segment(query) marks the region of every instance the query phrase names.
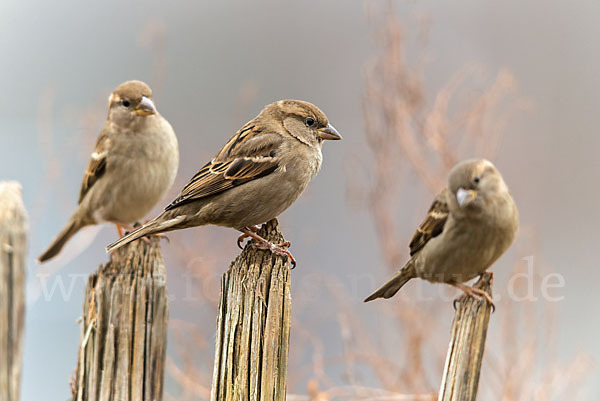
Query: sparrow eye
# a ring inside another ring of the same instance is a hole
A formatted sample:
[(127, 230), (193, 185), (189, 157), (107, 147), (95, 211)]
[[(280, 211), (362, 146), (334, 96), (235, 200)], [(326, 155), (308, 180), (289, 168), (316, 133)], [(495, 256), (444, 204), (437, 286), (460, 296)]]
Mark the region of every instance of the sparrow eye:
[(122, 104), (124, 107), (128, 107), (130, 106), (130, 102), (128, 100), (124, 100), (123, 99)]
[(475, 184), (478, 184), (480, 181), (480, 177), (476, 176), (473, 180)]
[(313, 118), (309, 117), (308, 116), (305, 120), (305, 124), (309, 127), (311, 127), (315, 124), (315, 120)]

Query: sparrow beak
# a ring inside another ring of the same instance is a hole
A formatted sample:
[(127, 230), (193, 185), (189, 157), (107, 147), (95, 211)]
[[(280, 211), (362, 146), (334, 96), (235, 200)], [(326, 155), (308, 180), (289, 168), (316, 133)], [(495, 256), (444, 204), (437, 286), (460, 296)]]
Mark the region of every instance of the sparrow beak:
[(464, 207), (472, 202), (476, 199), (478, 193), (477, 190), (473, 189), (469, 189), (459, 188), (456, 194), (456, 196), (458, 203), (461, 208)]
[(154, 104), (151, 99), (148, 98), (142, 95), (142, 99), (138, 106), (134, 110), (138, 115), (143, 116), (147, 116), (153, 114), (155, 114), (157, 111)]
[(327, 125), (329, 126), (317, 130), (318, 134), (319, 137), (324, 140), (340, 140), (343, 138), (342, 137), (336, 129), (330, 124)]

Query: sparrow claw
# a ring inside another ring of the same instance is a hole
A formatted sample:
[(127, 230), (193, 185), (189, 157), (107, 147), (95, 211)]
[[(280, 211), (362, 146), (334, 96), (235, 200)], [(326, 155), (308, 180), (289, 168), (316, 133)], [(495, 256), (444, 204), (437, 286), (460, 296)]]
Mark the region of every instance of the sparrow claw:
[(243, 250), (243, 240), (248, 237), (249, 237), (249, 235), (245, 233), (241, 234), (243, 235), (238, 236), (237, 241), (237, 246), (241, 249)]
[[(246, 232), (242, 231), (243, 234), (238, 237), (237, 240), (237, 246), (241, 249), (243, 250), (243, 240), (249, 237), (251, 237), (251, 235)], [(256, 234), (260, 231), (260, 228), (256, 226), (248, 226), (243, 229), (252, 232)]]
[(270, 242), (260, 236), (253, 231), (259, 229), (256, 227), (246, 227), (240, 230), (243, 234), (238, 237), (238, 245), (241, 249), (241, 241), (246, 238), (251, 237), (254, 241), (250, 244), (254, 249), (268, 250), (274, 254), (280, 256), (285, 256), (290, 259), (291, 265), (291, 269), (294, 269), (296, 267), (297, 263), (295, 259), (288, 249), (292, 244), (288, 241), (276, 244)]
[(268, 250), (274, 254), (280, 256), (284, 256), (290, 259), (291, 265), (291, 269), (294, 269), (296, 267), (297, 263), (295, 259), (289, 250), (285, 249), (289, 246), (290, 242), (285, 242), (277, 244), (274, 244), (265, 240), (265, 242), (252, 242), (252, 247), (256, 249)]
[(484, 291), (480, 289), (470, 287), (473, 292), (468, 294), (469, 295), (480, 301), (483, 299), (485, 299), (491, 307), (492, 314), (493, 313), (494, 313), (496, 308), (491, 297)]
[(290, 270), (294, 270), (297, 264), (297, 263), (295, 259), (292, 254), (288, 251), (287, 250), (287, 255), (290, 260), (291, 264)]
[[(493, 314), (495, 311), (495, 305), (492, 299), (488, 293), (480, 289), (476, 288), (460, 283), (448, 283), (461, 290), (465, 293), (464, 296), (469, 296), (473, 298), (478, 301), (480, 301), (484, 299), (488, 302), (491, 307)], [(462, 296), (453, 301), (453, 306), (456, 311), (456, 302), (460, 300)]]

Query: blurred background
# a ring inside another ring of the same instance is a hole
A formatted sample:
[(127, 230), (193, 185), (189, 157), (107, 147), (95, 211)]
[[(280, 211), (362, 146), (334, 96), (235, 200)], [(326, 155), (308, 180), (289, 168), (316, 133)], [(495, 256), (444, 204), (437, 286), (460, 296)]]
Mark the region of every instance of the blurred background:
[[(171, 122), (179, 138), (181, 162), (176, 183), (153, 215), (159, 211), (238, 128), (271, 102), (283, 98), (305, 99), (319, 106), (345, 138), (342, 142), (325, 143), (323, 168), (302, 197), (278, 220), (299, 264), (292, 274), (293, 313), (288, 390), (291, 399), (435, 399), (446, 351), (455, 290), (414, 280), (392, 300), (363, 304), (363, 299), (406, 261), (408, 241), (455, 161), (474, 156), (491, 158), (511, 188), (521, 214), (521, 229), (515, 245), (494, 265), (497, 312), (492, 316), (480, 387), (479, 400), (554, 400), (599, 399), (600, 324), (597, 317), (599, 272), (594, 251), (598, 241), (596, 229), (600, 223), (598, 177), (600, 86), (600, 3), (548, 1), (467, 1), (458, 3), (427, 1), (307, 1), (103, 2), (0, 1), (0, 137), (0, 178), (21, 181), (31, 227), (25, 350), (22, 384), (23, 400), (68, 399), (80, 333), (79, 323), (86, 277), (108, 259), (103, 247), (117, 237), (112, 225), (86, 229), (76, 236), (57, 259), (41, 267), (34, 261), (74, 211), (83, 172), (106, 115), (107, 97), (120, 82), (137, 78), (151, 85), (158, 110)], [(163, 242), (171, 310), (165, 400), (209, 399), (219, 278), (238, 253), (233, 230), (205, 227), (169, 234), (170, 243)]]

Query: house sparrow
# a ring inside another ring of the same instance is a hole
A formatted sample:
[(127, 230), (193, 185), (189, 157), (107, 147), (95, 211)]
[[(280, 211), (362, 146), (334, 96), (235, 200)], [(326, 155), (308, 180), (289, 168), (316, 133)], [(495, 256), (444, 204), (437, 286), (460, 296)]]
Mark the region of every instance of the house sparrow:
[(100, 133), (83, 178), (79, 198), (79, 206), (66, 225), (43, 254), (37, 260), (42, 263), (58, 254), (66, 242), (84, 226), (105, 222), (113, 222), (116, 226), (121, 237), (124, 229), (132, 230), (131, 224), (142, 218), (155, 206), (172, 184), (177, 173), (179, 158), (177, 139), (171, 125), (157, 111), (152, 99), (152, 91), (145, 83), (138, 81), (128, 81), (118, 86), (110, 96), (108, 102), (108, 116), (103, 129)]
[(238, 242), (247, 237), (254, 238), (253, 246), (262, 249), (268, 249), (279, 255), (287, 255), (294, 265), (294, 260), (287, 248), (289, 243), (273, 244), (257, 235), (255, 226), (277, 217), (297, 199), (320, 168), (322, 160), (321, 146), (324, 140), (341, 140), (341, 136), (320, 109), (308, 102), (293, 100), (281, 100), (265, 107), (258, 116), (243, 126), (225, 145), (218, 154), (197, 173), (183, 189), (181, 193), (159, 216), (107, 247), (110, 252), (134, 240), (147, 235), (209, 224), (235, 228), (243, 233)]
[(507, 187), (500, 174), (491, 162), (482, 159), (462, 161), (451, 170), (448, 180), (448, 186), (435, 199), (425, 219), (414, 235), (409, 245), (411, 258), (398, 273), (364, 301), (366, 302), (379, 298), (390, 298), (410, 279), (417, 277), (433, 282), (440, 282), (452, 285), (477, 299), (484, 297), (493, 305), (488, 294), (463, 283), (483, 273), (504, 253), (514, 240), (519, 224), (517, 208)]

